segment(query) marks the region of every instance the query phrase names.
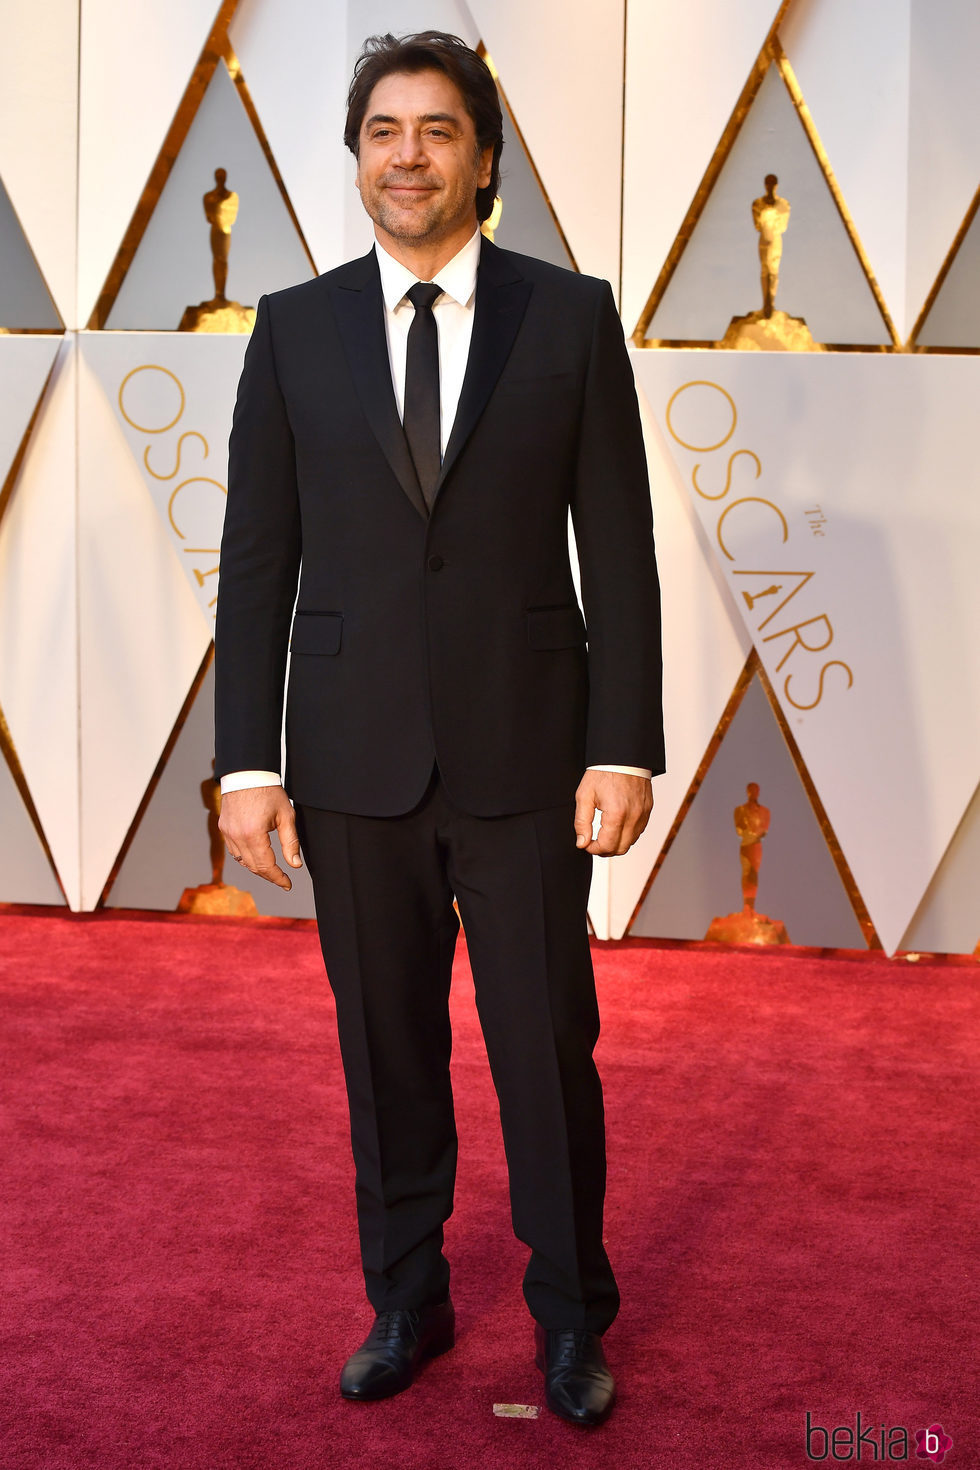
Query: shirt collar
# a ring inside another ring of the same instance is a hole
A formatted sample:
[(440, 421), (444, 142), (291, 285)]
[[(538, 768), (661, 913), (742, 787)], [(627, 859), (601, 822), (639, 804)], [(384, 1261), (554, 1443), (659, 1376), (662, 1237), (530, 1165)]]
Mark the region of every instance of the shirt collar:
[[(443, 291), (460, 305), (466, 306), (474, 294), (481, 249), (481, 232), (479, 228), (451, 260), (437, 272), (434, 281)], [(375, 247), (380, 272), (382, 292), (386, 308), (392, 312), (419, 278), (395, 258), (376, 240)]]

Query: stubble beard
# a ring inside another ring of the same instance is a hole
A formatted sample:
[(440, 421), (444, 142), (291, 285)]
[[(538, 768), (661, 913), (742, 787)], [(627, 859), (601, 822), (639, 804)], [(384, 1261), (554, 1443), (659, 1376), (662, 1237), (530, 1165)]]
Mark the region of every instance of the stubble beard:
[[(388, 197), (385, 185), (377, 185), (371, 191), (370, 199), (361, 198), (369, 215), (380, 228), (393, 239), (407, 242), (434, 241), (453, 232), (468, 213), (469, 203), (465, 188), (448, 197), (445, 188), (437, 188), (421, 203), (408, 208), (396, 204)], [(474, 181), (473, 194), (474, 199), (476, 190)]]
[(378, 225), (392, 238), (407, 241), (420, 241), (439, 235), (445, 223), (438, 196), (434, 196), (421, 207), (417, 205), (409, 209), (394, 205), (381, 191), (377, 197), (375, 211), (369, 211)]

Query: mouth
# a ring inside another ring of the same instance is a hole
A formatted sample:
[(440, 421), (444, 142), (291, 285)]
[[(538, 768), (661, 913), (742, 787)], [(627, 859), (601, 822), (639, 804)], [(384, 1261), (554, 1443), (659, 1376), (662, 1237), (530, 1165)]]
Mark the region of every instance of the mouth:
[(436, 192), (436, 185), (397, 183), (388, 183), (381, 186), (391, 194), (408, 198), (418, 197)]

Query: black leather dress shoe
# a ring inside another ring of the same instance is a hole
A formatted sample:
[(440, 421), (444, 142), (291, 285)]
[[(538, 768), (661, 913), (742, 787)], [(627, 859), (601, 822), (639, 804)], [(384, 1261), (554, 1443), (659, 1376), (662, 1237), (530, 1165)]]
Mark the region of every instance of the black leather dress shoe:
[(599, 1334), (579, 1329), (545, 1329), (537, 1323), (535, 1328), (536, 1364), (545, 1376), (546, 1403), (554, 1413), (575, 1424), (589, 1426), (600, 1424), (609, 1415), (615, 1396), (615, 1383), (606, 1361)]
[(411, 1385), (422, 1363), (451, 1349), (455, 1341), (455, 1319), (453, 1304), (449, 1300), (441, 1304), (418, 1309), (390, 1311), (379, 1313), (365, 1342), (348, 1360), (341, 1373), (340, 1390), (343, 1397), (353, 1400), (377, 1400), (397, 1394)]

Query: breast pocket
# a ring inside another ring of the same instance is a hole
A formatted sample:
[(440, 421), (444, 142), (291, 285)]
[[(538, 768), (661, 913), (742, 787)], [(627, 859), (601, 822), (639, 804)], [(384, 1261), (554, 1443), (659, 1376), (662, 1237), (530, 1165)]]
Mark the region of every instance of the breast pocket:
[(336, 655), (340, 651), (342, 635), (343, 617), (342, 612), (297, 612), (294, 619), (290, 646), (292, 654), (320, 656)]
[(579, 605), (574, 604), (543, 605), (527, 609), (528, 640), (531, 648), (538, 650), (553, 650), (578, 647), (586, 644), (586, 628)]

